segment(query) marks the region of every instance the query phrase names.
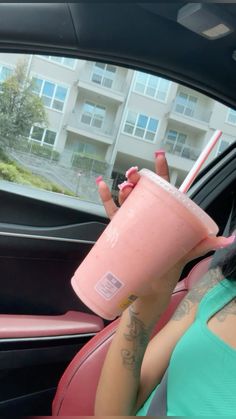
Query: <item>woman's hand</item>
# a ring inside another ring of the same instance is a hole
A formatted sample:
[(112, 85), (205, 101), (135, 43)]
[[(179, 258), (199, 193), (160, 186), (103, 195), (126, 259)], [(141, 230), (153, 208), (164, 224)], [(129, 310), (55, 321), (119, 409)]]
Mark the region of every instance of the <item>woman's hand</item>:
[[(119, 192), (118, 200), (120, 205), (123, 203), (137, 183), (140, 178), (137, 167), (133, 167), (127, 171), (126, 174), (127, 181), (120, 185), (119, 186), (120, 191)], [(111, 220), (115, 214), (119, 209), (119, 208), (115, 203), (113, 199), (109, 188), (105, 182), (101, 179), (98, 183), (98, 190), (105, 209), (107, 214)], [(170, 182), (168, 165), (166, 160), (164, 151), (160, 150), (159, 152), (156, 152), (155, 169), (156, 173), (164, 179)]]

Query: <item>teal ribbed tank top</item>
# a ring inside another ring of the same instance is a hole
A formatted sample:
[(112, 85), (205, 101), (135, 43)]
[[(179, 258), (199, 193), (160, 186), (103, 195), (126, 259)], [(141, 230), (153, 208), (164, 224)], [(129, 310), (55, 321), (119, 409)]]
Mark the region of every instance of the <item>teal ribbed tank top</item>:
[[(167, 416), (236, 416), (236, 350), (230, 346), (208, 328), (207, 321), (228, 303), (236, 296), (236, 282), (225, 279), (217, 284), (207, 292), (200, 302), (196, 315), (195, 320), (178, 342), (172, 353), (168, 369), (167, 398)], [(158, 385), (146, 401), (141, 409), (137, 412), (136, 416), (146, 416), (153, 397), (158, 389)]]

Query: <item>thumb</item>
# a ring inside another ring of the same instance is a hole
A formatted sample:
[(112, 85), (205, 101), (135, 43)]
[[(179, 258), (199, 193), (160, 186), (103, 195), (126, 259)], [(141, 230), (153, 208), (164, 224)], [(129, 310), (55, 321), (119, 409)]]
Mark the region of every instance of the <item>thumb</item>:
[(228, 238), (222, 236), (216, 237), (212, 237), (210, 236), (205, 239), (199, 243), (196, 247), (191, 250), (186, 257), (186, 263), (199, 257), (203, 256), (209, 252), (215, 250), (228, 247), (234, 243), (236, 236), (232, 235), (233, 236), (227, 237)]

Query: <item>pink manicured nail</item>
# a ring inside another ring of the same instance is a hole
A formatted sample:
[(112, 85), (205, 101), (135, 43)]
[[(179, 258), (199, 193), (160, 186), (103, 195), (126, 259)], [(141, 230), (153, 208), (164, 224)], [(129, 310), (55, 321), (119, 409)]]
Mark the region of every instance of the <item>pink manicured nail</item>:
[(122, 191), (126, 188), (128, 187), (133, 188), (134, 186), (134, 184), (130, 182), (129, 182), (126, 181), (118, 185), (119, 190)]
[(225, 244), (222, 246), (219, 247), (222, 248), (222, 249), (229, 246), (234, 243), (236, 236), (236, 235), (231, 235), (231, 236), (225, 239)]
[(138, 171), (138, 167), (136, 166), (134, 167), (132, 167), (126, 171), (125, 175), (127, 179), (131, 174), (138, 172), (136, 171)]
[(102, 176), (98, 176), (95, 181), (97, 185), (101, 182), (100, 181), (104, 180), (103, 179), (103, 177)]
[(165, 150), (163, 149), (159, 149), (161, 150), (158, 150), (154, 153), (155, 157), (156, 159), (158, 155), (165, 155)]

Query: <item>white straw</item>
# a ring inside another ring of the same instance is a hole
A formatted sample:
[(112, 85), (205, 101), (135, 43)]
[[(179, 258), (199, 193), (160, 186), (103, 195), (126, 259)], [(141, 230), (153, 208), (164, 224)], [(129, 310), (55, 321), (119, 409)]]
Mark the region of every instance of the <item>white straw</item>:
[(189, 189), (200, 170), (203, 164), (214, 147), (218, 141), (222, 134), (222, 131), (218, 130), (216, 130), (209, 142), (203, 150), (199, 157), (198, 158), (187, 176), (182, 184), (179, 189), (181, 192), (186, 193)]

